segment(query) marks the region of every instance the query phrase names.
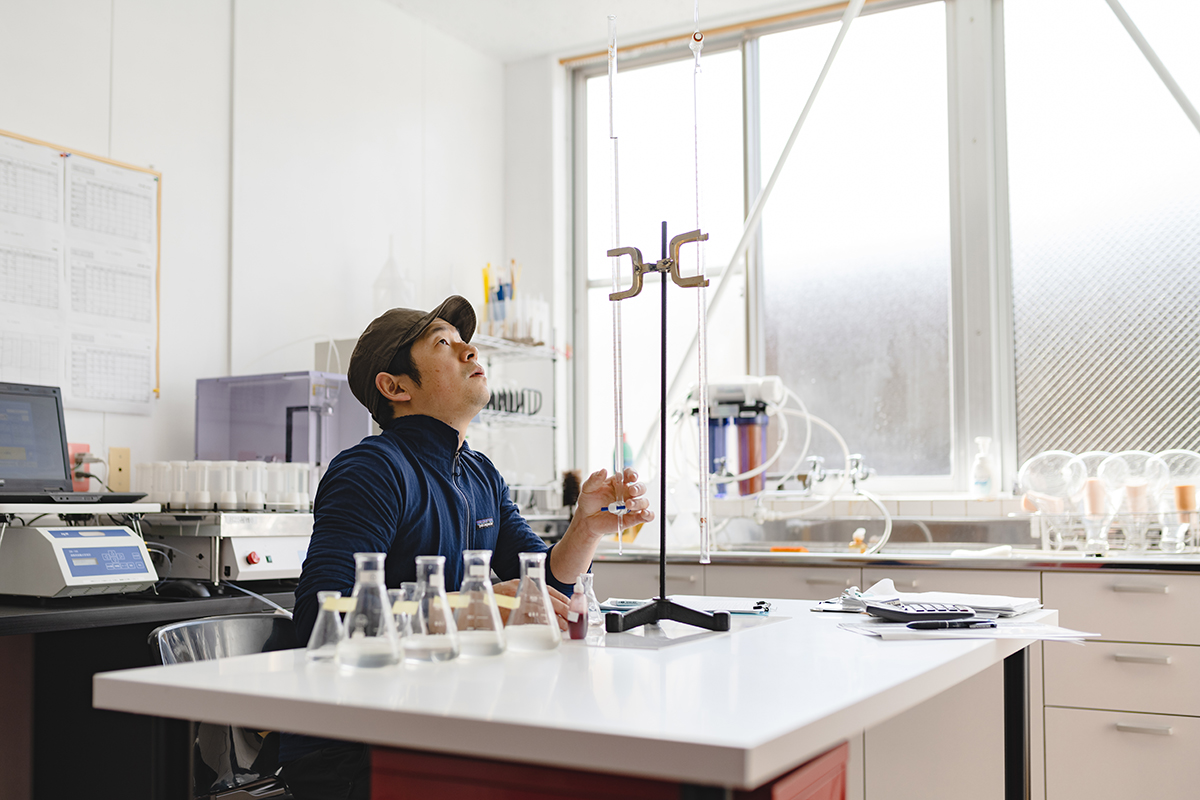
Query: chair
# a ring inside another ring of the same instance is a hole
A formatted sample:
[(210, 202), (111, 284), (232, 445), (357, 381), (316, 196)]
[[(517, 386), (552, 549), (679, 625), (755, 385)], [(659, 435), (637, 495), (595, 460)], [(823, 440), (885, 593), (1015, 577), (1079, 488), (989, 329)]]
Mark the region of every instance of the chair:
[[(191, 798), (214, 800), (248, 800), (260, 798), (291, 798), (275, 774), (278, 767), (278, 733), (262, 733), (234, 726), (189, 722)], [(223, 616), (185, 621), (162, 626), (151, 632), (148, 640), (154, 659), (165, 665), (298, 648), (291, 618), (260, 613)]]

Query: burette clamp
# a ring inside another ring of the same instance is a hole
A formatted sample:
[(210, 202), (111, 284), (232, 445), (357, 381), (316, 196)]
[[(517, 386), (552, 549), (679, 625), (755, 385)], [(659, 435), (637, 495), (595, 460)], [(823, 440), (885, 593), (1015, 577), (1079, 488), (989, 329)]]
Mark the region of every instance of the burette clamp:
[(709, 285), (708, 279), (700, 274), (686, 278), (679, 273), (679, 249), (685, 243), (707, 241), (709, 236), (698, 229), (677, 235), (670, 240), (668, 256), (656, 262), (644, 263), (640, 249), (633, 247), (624, 247), (607, 250), (607, 256), (617, 258), (624, 255), (630, 256), (633, 268), (633, 279), (631, 287), (625, 291), (611, 293), (608, 298), (613, 302), (637, 296), (642, 291), (644, 274), (648, 272), (656, 272), (669, 273), (672, 281), (680, 287), (689, 288), (705, 287)]

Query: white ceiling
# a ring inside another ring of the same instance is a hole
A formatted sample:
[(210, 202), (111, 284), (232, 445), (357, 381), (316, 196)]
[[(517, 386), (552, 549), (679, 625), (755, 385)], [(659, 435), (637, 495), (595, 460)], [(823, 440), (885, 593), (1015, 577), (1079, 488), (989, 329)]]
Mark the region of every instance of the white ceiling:
[[(572, 56), (603, 50), (607, 44), (607, 15), (617, 15), (618, 44), (633, 44), (669, 35), (685, 34), (693, 30), (694, 0), (386, 0), (393, 5), (474, 48), (505, 62), (517, 61), (543, 55)], [(701, 30), (725, 24), (757, 19), (795, 9), (820, 4), (807, 0), (699, 0)]]

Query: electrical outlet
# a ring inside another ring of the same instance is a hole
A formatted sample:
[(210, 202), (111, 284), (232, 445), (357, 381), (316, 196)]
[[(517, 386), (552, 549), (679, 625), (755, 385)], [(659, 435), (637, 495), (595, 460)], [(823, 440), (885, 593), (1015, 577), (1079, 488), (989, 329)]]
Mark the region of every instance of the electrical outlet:
[[(77, 467), (76, 458), (77, 454), (90, 453), (90, 444), (68, 443), (68, 452), (71, 463), (70, 466), (72, 477)], [(86, 478), (73, 478), (73, 490), (81, 492), (89, 491), (90, 479)]]
[(107, 483), (110, 490), (114, 492), (130, 492), (131, 480), (130, 449), (121, 447), (110, 447), (108, 451), (108, 478)]

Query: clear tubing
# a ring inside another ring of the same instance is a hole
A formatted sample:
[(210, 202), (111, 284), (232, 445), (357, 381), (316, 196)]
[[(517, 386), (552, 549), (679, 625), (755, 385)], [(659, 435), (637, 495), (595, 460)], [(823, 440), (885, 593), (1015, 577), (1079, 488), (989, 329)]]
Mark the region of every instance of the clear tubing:
[[(709, 478), (710, 474), (707, 380), (707, 287), (701, 286), (697, 294), (698, 312), (698, 357), (699, 477), (700, 511), (698, 519), (700, 551), (699, 564), (711, 563), (710, 498)], [(701, 71), (700, 58), (703, 45), (703, 36), (699, 29), (699, 0), (694, 1), (694, 32), (689, 46), (694, 54), (695, 59), (693, 75), (693, 131), (695, 198), (695, 230), (702, 230), (699, 143), (699, 76)], [(704, 242), (697, 242), (697, 275), (705, 276)]]
[[(623, 553), (623, 518), (625, 511), (623, 490), (624, 452), (623, 409), (622, 329), (621, 301), (613, 301), (613, 346), (614, 424), (613, 475), (619, 477), (615, 489), (616, 495), (613, 507), (617, 520), (617, 533), (618, 553)], [(616, 15), (608, 15), (608, 98), (610, 149), (609, 167), (610, 189), (610, 248), (619, 248), (619, 198), (618, 141), (615, 134), (614, 89), (617, 65), (616, 26)], [(620, 258), (610, 258), (613, 293), (620, 291)]]

